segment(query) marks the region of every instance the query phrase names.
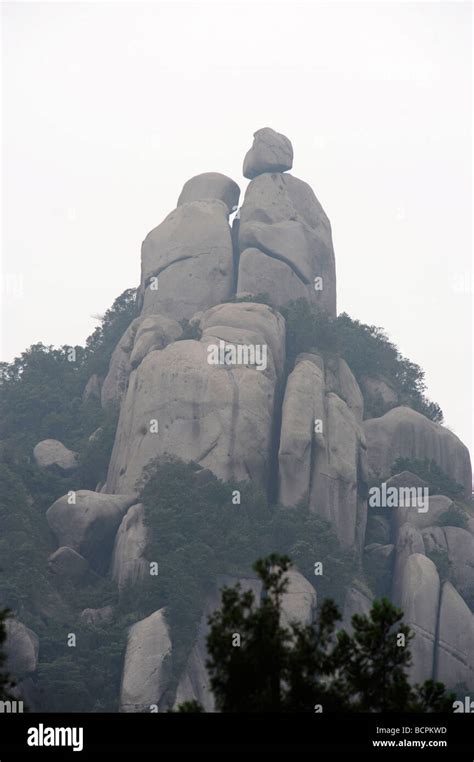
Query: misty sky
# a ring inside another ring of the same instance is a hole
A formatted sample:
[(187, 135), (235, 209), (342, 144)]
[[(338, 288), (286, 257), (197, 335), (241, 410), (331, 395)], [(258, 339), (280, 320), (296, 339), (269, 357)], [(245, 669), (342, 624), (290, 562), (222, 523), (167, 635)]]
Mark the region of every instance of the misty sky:
[(2, 359), (10, 360), (35, 341), (53, 345), (83, 343), (115, 296), (139, 282), (141, 240), (173, 209), (184, 181), (199, 172), (220, 171), (237, 180), (243, 192), (242, 162), (255, 130), (268, 125), (291, 138), (295, 155), (293, 174), (309, 182), (331, 219), (336, 257), (339, 312), (385, 328), (402, 353), (425, 368), (429, 396), (443, 407), (446, 424), (469, 445), (471, 438), (471, 370), (472, 130), (471, 4), (467, 3), (243, 3), (179, 3), (3, 3), (2, 193), (3, 312)]

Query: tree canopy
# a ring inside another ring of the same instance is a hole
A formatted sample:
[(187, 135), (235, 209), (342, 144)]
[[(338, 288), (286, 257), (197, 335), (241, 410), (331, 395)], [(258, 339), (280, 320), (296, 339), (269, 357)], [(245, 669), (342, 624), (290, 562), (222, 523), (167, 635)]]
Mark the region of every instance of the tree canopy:
[[(254, 563), (254, 569), (262, 583), (262, 600), (257, 601), (252, 591), (242, 591), (239, 585), (223, 588), (221, 608), (209, 617), (210, 630), (207, 641), (209, 657), (207, 665), (217, 709), (224, 712), (311, 712), (320, 711), (373, 712), (451, 712), (455, 695), (446, 692), (443, 684), (431, 681), (414, 686), (410, 683), (406, 674), (412, 660), (409, 645), (413, 635), (403, 621), (403, 613), (386, 598), (374, 602), (369, 615), (353, 615), (352, 620), (352, 634), (335, 626), (341, 617), (336, 605), (329, 599), (323, 600), (316, 623), (291, 622), (289, 626), (282, 624), (282, 598), (287, 586), (286, 573), (291, 565), (289, 557), (272, 554)], [(199, 710), (199, 706), (188, 706), (184, 710)]]

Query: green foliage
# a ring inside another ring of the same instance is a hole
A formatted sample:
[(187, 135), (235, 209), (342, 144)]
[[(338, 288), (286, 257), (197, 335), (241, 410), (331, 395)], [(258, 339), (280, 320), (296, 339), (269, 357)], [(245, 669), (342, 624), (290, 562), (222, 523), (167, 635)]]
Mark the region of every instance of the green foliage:
[(114, 301), (112, 307), (105, 312), (100, 324), (86, 341), (86, 345), (88, 372), (88, 377), (95, 373), (102, 377), (106, 375), (112, 353), (119, 340), (132, 321), (137, 315), (136, 289), (127, 289)]
[(40, 609), (44, 611), (54, 607), (54, 594), (48, 581), (45, 561), (50, 545), (50, 533), (43, 516), (38, 510), (18, 474), (4, 463), (0, 465), (0, 605), (10, 607), (26, 623), (32, 625), (32, 611)]
[(363, 555), (363, 566), (368, 584), (375, 597), (380, 597), (389, 596), (392, 578), (392, 561), (391, 557), (385, 557), (380, 553), (370, 552)]
[[(389, 379), (398, 395), (401, 404), (406, 404), (435, 421), (442, 422), (442, 412), (438, 405), (426, 399), (425, 393), (424, 373), (419, 366), (403, 357), (381, 328), (364, 324), (344, 313), (332, 320), (325, 312), (319, 312), (302, 298), (289, 303), (281, 311), (286, 320), (287, 352), (288, 371), (292, 368), (297, 355), (302, 352), (316, 350), (324, 355), (328, 353), (338, 354), (345, 359), (360, 384), (366, 376), (384, 376)], [(381, 407), (377, 412), (382, 415), (388, 408)]]
[(427, 553), (427, 557), (435, 564), (442, 584), (447, 581), (451, 581), (451, 568), (452, 564), (446, 551), (442, 549), (438, 550), (433, 550)]
[(110, 358), (117, 342), (135, 315), (135, 289), (128, 289), (115, 301), (91, 336), (86, 340), (86, 348), (65, 346), (57, 348), (40, 343), (33, 345), (11, 363), (0, 363), (0, 413), (1, 429), (0, 434), (5, 450), (15, 453), (17, 457), (31, 457), (31, 451), (38, 441), (48, 438), (58, 439), (68, 447), (78, 449), (93, 430), (102, 424), (102, 412), (98, 402), (81, 400), (87, 379), (94, 373), (105, 376)]
[(439, 526), (445, 526), (458, 527), (464, 529), (468, 529), (468, 517), (462, 506), (454, 504), (438, 517), (437, 524)]
[[(145, 553), (149, 561), (159, 561), (159, 577), (150, 577), (138, 590), (129, 591), (130, 603), (145, 616), (161, 606), (167, 606), (174, 643), (173, 663), (175, 674), (179, 674), (193, 642), (205, 599), (217, 578), (222, 575), (249, 576), (254, 557), (275, 552), (292, 554), (301, 572), (309, 579), (314, 579), (314, 558), (323, 563), (324, 574), (318, 578), (318, 590), (342, 600), (355, 568), (354, 555), (341, 549), (329, 526), (303, 506), (294, 508), (270, 507), (263, 493), (248, 483), (230, 485), (213, 477), (199, 482), (199, 467), (170, 458), (150, 466), (140, 497), (145, 506), (145, 517), (150, 539)], [(236, 488), (242, 493), (240, 506), (232, 502), (233, 492)]]
[(192, 701), (187, 701), (180, 704), (176, 711), (180, 713), (201, 713), (204, 711), (202, 706), (195, 700), (190, 700)]
[[(43, 694), (48, 711), (57, 712), (118, 712), (118, 701), (120, 693), (120, 680), (126, 643), (126, 627), (121, 619), (105, 625), (87, 625), (79, 621), (60, 626), (50, 627), (48, 635), (42, 638), (42, 647), (45, 651), (38, 666), (37, 675), (38, 690)], [(76, 647), (68, 647), (67, 643), (68, 633), (73, 631), (76, 636)]]
[[(285, 575), (291, 565), (288, 558), (273, 554), (255, 564), (254, 568), (262, 582), (263, 592), (258, 603), (252, 591), (242, 592), (239, 585), (222, 590), (222, 607), (209, 617), (210, 630), (207, 642), (209, 657), (207, 665), (217, 708), (225, 712), (314, 712), (318, 705), (323, 711), (374, 712), (429, 712), (452, 711), (454, 695), (446, 693), (443, 684), (429, 681), (420, 686), (411, 686), (406, 675), (411, 659), (409, 644), (413, 636), (408, 627), (402, 623), (403, 613), (384, 598), (375, 602), (368, 616), (354, 615), (352, 619), (353, 635), (342, 630), (336, 631), (336, 624), (341, 615), (332, 600), (323, 601), (317, 623), (305, 625), (295, 622), (286, 627), (281, 625), (281, 601), (287, 586)], [(233, 645), (236, 632), (240, 635), (240, 645)], [(404, 645), (400, 646), (400, 637), (404, 638)]]
[(118, 421), (119, 411), (113, 407), (109, 407), (106, 411), (102, 411), (98, 419), (102, 422), (93, 435), (85, 440), (79, 449), (81, 468), (81, 480), (82, 488), (87, 489), (94, 489), (98, 482), (105, 480), (112, 450)]
[(392, 466), (391, 471), (392, 475), (400, 473), (404, 471), (409, 471), (417, 475), (427, 483), (429, 487), (429, 491), (431, 495), (441, 494), (455, 499), (462, 496), (464, 492), (464, 486), (456, 482), (438, 466), (434, 460), (424, 459), (412, 459), (399, 457)]
[[(73, 489), (94, 488), (97, 482), (104, 478), (115, 433), (117, 414), (112, 410), (103, 412), (97, 400), (82, 401), (85, 384), (93, 373), (105, 375), (113, 349), (135, 315), (135, 291), (129, 289), (116, 300), (86, 343), (86, 347), (51, 347), (36, 343), (12, 362), (0, 364), (0, 409), (1, 431), (0, 456), (0, 604), (13, 610), (18, 618), (37, 633), (41, 638), (40, 660), (38, 670), (42, 708), (51, 711), (116, 711), (128, 613), (121, 611), (116, 622), (101, 628), (88, 628), (80, 621), (74, 622), (83, 608), (102, 606), (113, 599), (111, 584), (97, 579), (93, 583), (75, 585), (56, 578), (48, 571), (47, 558), (56, 546), (43, 514), (56, 499)], [(56, 438), (80, 454), (81, 469), (67, 477), (40, 470), (33, 461), (32, 451), (37, 442), (46, 438)], [(77, 649), (66, 648), (66, 635), (72, 630), (79, 634)], [(100, 427), (98, 435), (89, 441), (90, 434)]]
[[(81, 363), (84, 358), (84, 351), (79, 347), (72, 348), (66, 346), (56, 349), (39, 343), (24, 352), (10, 364), (3, 363), (0, 369), (0, 404), (1, 438), (11, 448), (19, 449), (25, 454), (31, 455), (31, 451), (38, 441), (47, 438), (60, 439), (66, 446), (73, 447), (84, 434), (81, 416), (83, 381), (81, 371)], [(76, 351), (76, 362), (69, 361), (71, 348)]]

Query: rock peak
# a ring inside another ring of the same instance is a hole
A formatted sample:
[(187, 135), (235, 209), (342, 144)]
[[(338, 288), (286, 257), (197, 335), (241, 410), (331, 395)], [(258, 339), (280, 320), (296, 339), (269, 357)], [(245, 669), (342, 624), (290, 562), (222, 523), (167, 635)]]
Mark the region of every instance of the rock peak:
[(258, 130), (254, 133), (254, 141), (252, 146), (247, 153), (244, 160), (243, 173), (246, 178), (252, 179), (261, 174), (268, 172), (283, 172), (292, 168), (293, 162), (293, 150), (291, 142), (286, 136), (268, 127), (265, 127)]

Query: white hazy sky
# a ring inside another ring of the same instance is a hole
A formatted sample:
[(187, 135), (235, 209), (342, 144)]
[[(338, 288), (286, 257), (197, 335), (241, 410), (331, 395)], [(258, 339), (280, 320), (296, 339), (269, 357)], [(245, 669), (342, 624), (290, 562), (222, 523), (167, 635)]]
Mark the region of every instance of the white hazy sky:
[(425, 368), (429, 396), (444, 408), (446, 424), (470, 445), (472, 422), (471, 393), (472, 108), (471, 3), (440, 2), (262, 3), (77, 3), (3, 3), (2, 188), (3, 311), (2, 359), (10, 360), (33, 342), (81, 344), (98, 322), (91, 316), (104, 312), (118, 294), (139, 282), (140, 242), (174, 207), (184, 181), (202, 171), (220, 171), (233, 177), (244, 191), (241, 163), (256, 129), (269, 125), (292, 139), (295, 155), (293, 174), (309, 182), (331, 219), (336, 255), (339, 311), (385, 328), (402, 353)]

